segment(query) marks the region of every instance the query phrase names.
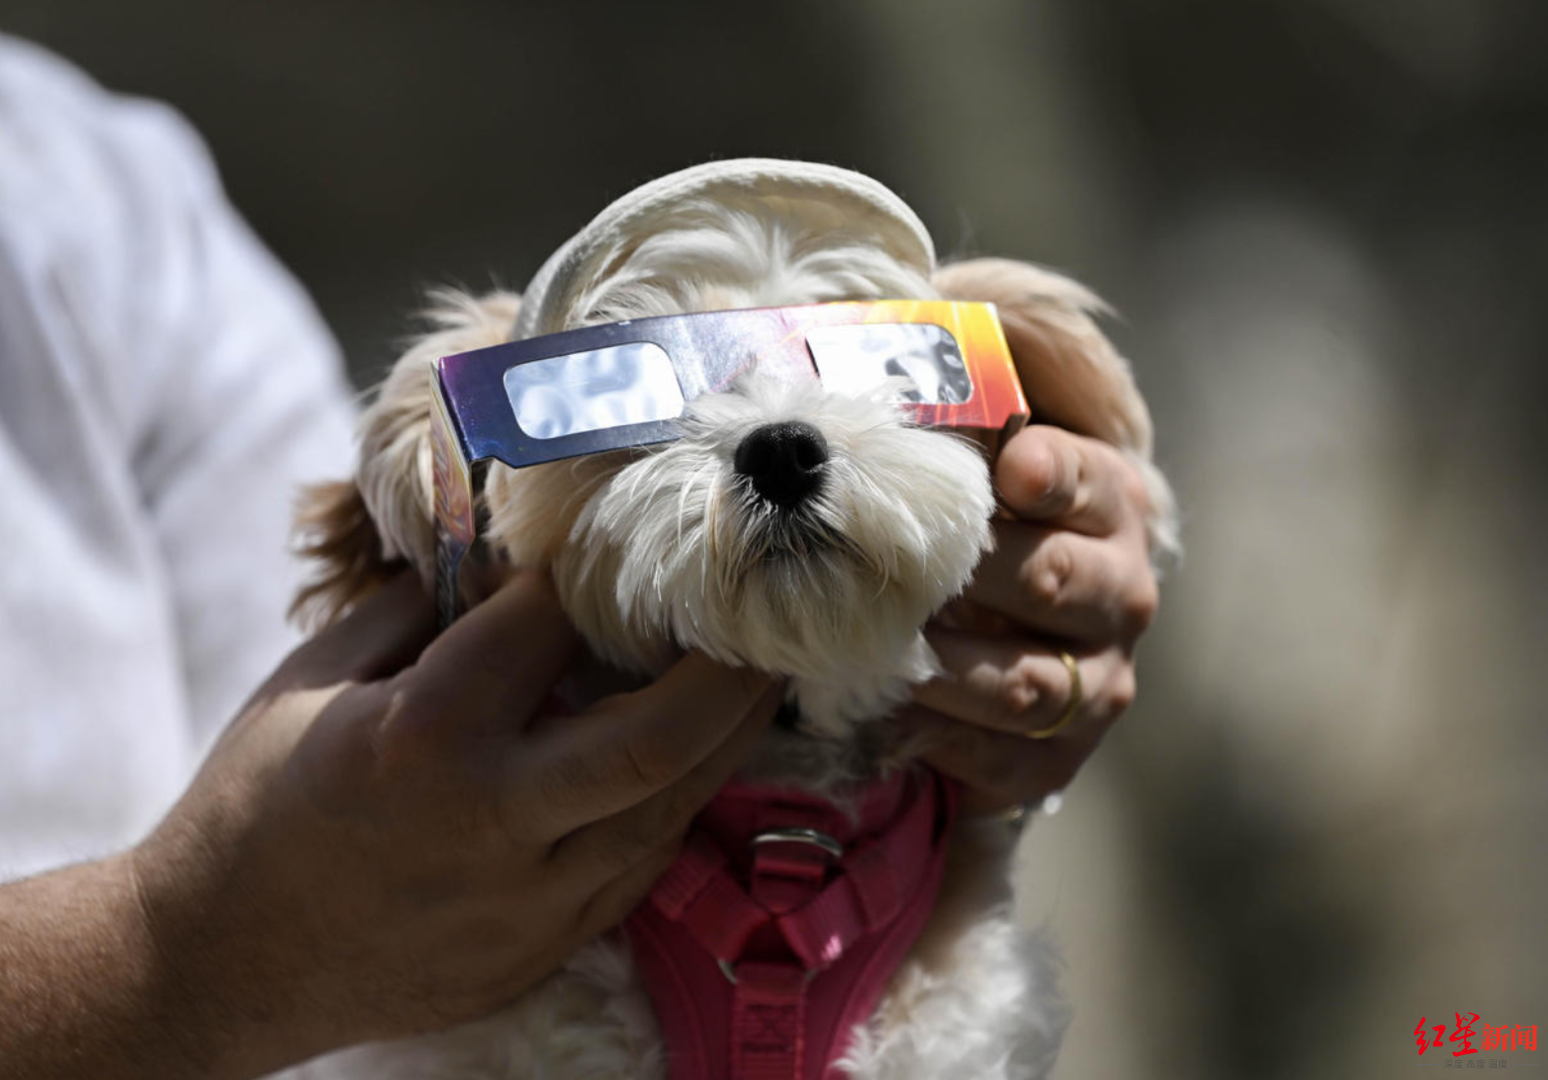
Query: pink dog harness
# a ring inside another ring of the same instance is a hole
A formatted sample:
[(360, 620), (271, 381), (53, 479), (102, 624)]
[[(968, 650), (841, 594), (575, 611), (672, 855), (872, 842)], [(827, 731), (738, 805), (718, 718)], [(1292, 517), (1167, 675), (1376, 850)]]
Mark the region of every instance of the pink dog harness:
[(847, 1034), (872, 1015), (883, 989), (924, 926), (941, 883), (947, 832), (956, 812), (956, 787), (931, 771), (895, 773), (864, 788), (852, 815), (813, 795), (777, 788), (731, 784), (696, 819), (682, 853), (626, 924), (633, 952), (663, 1030), (671, 1080), (837, 1080), (831, 1063), (847, 1049)]

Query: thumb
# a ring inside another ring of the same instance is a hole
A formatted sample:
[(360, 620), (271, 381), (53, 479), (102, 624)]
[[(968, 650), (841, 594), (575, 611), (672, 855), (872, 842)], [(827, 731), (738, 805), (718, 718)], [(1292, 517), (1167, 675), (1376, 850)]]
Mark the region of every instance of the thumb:
[(407, 569), (357, 604), (348, 615), (296, 649), (275, 676), (288, 688), (305, 688), (332, 685), (345, 681), (368, 682), (391, 675), (414, 662), (436, 633), (435, 608), (415, 572)]

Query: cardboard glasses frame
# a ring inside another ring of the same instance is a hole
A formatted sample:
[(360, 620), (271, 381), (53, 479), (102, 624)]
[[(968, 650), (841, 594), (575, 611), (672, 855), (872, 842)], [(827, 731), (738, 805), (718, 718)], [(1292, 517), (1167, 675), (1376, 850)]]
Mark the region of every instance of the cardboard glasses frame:
[(818, 377), (829, 390), (863, 393), (888, 375), (908, 375), (918, 389), (901, 404), (912, 423), (972, 433), (991, 453), (1026, 423), (1029, 410), (993, 304), (963, 302), (882, 300), (696, 313), (626, 321), (555, 333), (441, 358), (435, 364), (432, 434), (438, 615), (444, 628), (466, 609), (460, 570), (479, 537), (474, 497), (480, 485), (479, 466), (493, 459), (517, 469), (587, 454), (674, 441), (682, 434), (677, 420), (695, 397), (726, 390), (740, 374), (754, 367), (782, 378)]

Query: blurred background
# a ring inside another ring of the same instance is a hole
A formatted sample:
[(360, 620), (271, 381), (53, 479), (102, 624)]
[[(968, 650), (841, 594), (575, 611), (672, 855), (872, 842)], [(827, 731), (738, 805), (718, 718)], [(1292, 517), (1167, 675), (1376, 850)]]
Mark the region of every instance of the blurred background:
[[(208, 139), (234, 202), (316, 297), (363, 387), (381, 373), (428, 284), (523, 285), (545, 256), (611, 198), (655, 175), (712, 157), (767, 155), (834, 161), (881, 177), (921, 212), (945, 253), (999, 253), (1053, 264), (1094, 286), (1124, 313), (1110, 330), (1133, 361), (1156, 414), (1160, 455), (1185, 507), (1186, 566), (1166, 583), (1161, 619), (1142, 645), (1140, 700), (1052, 817), (1031, 829), (1024, 850), (1028, 917), (1047, 921), (1062, 941), (1075, 1016), (1058, 1078), (1413, 1076), (1417, 1021), (1478, 1012), (1482, 1024), (1548, 1025), (1548, 731), (1536, 697), (1548, 639), (1544, 425), (1548, 216), (1548, 9), (1529, 0), (1085, 0), (1084, 4), (902, 2), (530, 6), (479, 0), (202, 4), (187, 0), (4, 0), (0, 28), (52, 47), (113, 88), (166, 99)], [(1479, 1054), (1526, 1066), (1548, 1053)]]

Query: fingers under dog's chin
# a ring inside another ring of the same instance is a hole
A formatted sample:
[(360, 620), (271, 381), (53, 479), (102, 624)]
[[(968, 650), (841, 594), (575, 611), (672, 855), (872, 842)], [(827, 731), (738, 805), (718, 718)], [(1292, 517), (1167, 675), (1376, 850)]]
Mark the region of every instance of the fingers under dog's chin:
[(1053, 725), (1070, 703), (1075, 690), (1058, 646), (1022, 637), (988, 636), (933, 627), (925, 634), (943, 670), (943, 676), (914, 688), (915, 702), (966, 723), (1016, 736)]
[(964, 595), (969, 601), (1002, 615), (1022, 630), (1051, 635), (1092, 646), (1105, 646), (1138, 633), (1154, 610), (1154, 579), (1143, 549), (1115, 538), (1096, 538), (1074, 532), (1010, 522), (997, 522), (998, 543), (995, 551), (982, 562)]
[(1038, 742), (957, 722), (935, 711), (912, 705), (901, 712), (895, 721), (906, 730), (900, 743), (901, 754), (928, 765), (962, 784), (962, 811), (969, 816), (986, 815), (1028, 803), (1034, 803), (1066, 788), (1090, 752), (1084, 746), (1053, 740)]

